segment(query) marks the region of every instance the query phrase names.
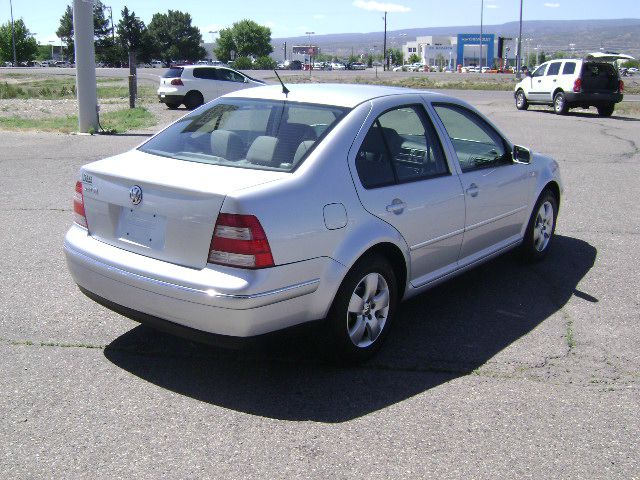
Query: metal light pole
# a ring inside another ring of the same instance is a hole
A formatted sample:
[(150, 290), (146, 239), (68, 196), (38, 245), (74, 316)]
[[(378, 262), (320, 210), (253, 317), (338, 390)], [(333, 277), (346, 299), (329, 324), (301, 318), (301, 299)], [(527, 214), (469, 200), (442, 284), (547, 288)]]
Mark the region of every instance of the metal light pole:
[(516, 57), (517, 55), (516, 70), (516, 77), (519, 81), (521, 78), (521, 50), (522, 28), (522, 20), (523, 4), (523, 0), (520, 0), (520, 10), (519, 29), (519, 33), (517, 45), (517, 52)]
[(308, 51), (309, 59), (309, 76), (311, 76), (312, 64), (312, 56), (311, 54), (312, 50), (311, 39), (311, 35), (315, 34), (315, 32), (306, 32), (304, 33), (308, 35), (309, 43), (309, 47)]
[(16, 47), (15, 40), (15, 34), (14, 23), (12, 5), (12, 0), (10, 0), (11, 23), (12, 33), (12, 38), (13, 60), (13, 67), (16, 67), (17, 65)]
[(484, 0), (481, 0), (481, 9), (480, 30), (480, 45), (479, 56), (480, 60), (479, 63), (480, 71), (482, 74), (483, 60), (483, 10), (484, 12), (483, 4)]
[(111, 30), (112, 36), (112, 40), (115, 45), (115, 33), (113, 19), (112, 11), (112, 7), (110, 6), (106, 6), (105, 4), (104, 8), (108, 8), (110, 13)]
[(388, 70), (388, 61), (386, 52), (387, 48), (387, 13), (385, 10), (383, 19), (384, 21), (384, 31), (383, 52), (383, 57), (384, 61), (383, 66), (383, 70)]
[(47, 42), (51, 44), (51, 60), (53, 60), (54, 52), (54, 45), (55, 41), (51, 40)]

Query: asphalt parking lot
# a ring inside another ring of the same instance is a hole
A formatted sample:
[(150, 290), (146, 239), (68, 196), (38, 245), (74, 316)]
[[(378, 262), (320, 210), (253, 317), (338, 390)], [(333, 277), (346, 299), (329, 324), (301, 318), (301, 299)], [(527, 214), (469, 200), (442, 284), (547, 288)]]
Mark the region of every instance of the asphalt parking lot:
[(560, 162), (566, 190), (559, 216), (556, 242), (548, 260), (533, 266), (521, 264), (508, 254), (404, 304), (386, 345), (373, 361), (357, 368), (339, 369), (319, 361), (310, 342), (303, 337), (281, 339), (260, 349), (230, 353), (154, 332), (91, 302), (78, 291), (67, 272), (62, 252), (62, 238), (72, 219), (72, 196), (75, 174), (81, 164), (129, 149), (144, 140), (148, 132), (117, 136), (84, 136), (1, 132), (0, 159), (0, 379), (0, 478), (447, 478), (640, 478), (640, 313), (638, 274), (640, 263), (640, 119), (627, 117), (600, 118), (589, 112), (559, 117), (546, 110), (516, 112), (510, 92), (450, 92), (478, 106), (515, 142), (553, 156)]

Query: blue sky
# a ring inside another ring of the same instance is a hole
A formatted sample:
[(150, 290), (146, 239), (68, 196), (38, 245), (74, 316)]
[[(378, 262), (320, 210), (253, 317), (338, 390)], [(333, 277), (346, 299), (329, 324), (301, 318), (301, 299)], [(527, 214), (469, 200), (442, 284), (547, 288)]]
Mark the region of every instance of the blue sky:
[[(382, 31), (382, 11), (388, 10), (388, 29), (393, 30), (407, 28), (479, 24), (481, 0), (355, 0), (325, 0), (321, 1), (305, 0), (242, 0), (236, 3), (231, 1), (173, 0), (105, 0), (105, 4), (112, 6), (116, 24), (122, 8), (125, 4), (147, 23), (155, 12), (165, 12), (169, 9), (186, 11), (191, 14), (195, 25), (201, 29), (205, 41), (211, 41), (213, 34), (207, 33), (230, 25), (235, 21), (248, 18), (271, 28), (273, 38), (301, 35), (312, 30), (318, 34)], [(619, 0), (606, 2), (601, 0), (524, 0), (524, 20), (556, 20), (622, 18), (640, 18), (640, 0)], [(13, 0), (14, 18), (22, 18), (41, 43), (56, 39), (55, 32), (66, 5), (72, 1), (50, 0)], [(520, 0), (484, 0), (484, 24), (498, 24), (518, 19)], [(0, 23), (5, 23), (10, 17), (9, 0), (0, 0)]]

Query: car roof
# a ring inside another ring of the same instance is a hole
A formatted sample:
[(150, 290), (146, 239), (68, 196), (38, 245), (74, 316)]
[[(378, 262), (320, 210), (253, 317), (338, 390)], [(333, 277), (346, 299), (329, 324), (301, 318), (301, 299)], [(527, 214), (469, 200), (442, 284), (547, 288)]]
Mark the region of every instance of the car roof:
[(424, 90), (396, 87), (372, 85), (350, 84), (337, 84), (321, 83), (319, 84), (288, 84), (289, 93), (285, 96), (282, 91), (282, 86), (278, 84), (234, 91), (224, 96), (239, 98), (251, 98), (275, 100), (287, 100), (296, 102), (322, 104), (352, 108), (366, 101), (385, 96), (413, 94), (428, 95), (443, 100), (449, 97)]

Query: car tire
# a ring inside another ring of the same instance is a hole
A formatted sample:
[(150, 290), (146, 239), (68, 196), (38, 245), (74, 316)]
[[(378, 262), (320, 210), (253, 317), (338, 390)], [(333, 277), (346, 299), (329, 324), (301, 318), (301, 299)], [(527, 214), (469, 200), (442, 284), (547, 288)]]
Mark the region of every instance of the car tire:
[(557, 92), (554, 97), (553, 102), (553, 106), (555, 113), (559, 115), (565, 115), (568, 111), (568, 107), (565, 96), (564, 92)]
[(378, 255), (364, 257), (357, 262), (345, 277), (337, 293), (326, 320), (325, 337), (327, 352), (331, 359), (340, 363), (357, 363), (367, 360), (379, 350), (388, 333), (397, 306), (397, 281), (394, 271), (387, 259)]
[(520, 248), (522, 257), (526, 261), (538, 261), (544, 258), (547, 254), (551, 246), (555, 230), (556, 221), (558, 212), (558, 200), (551, 190), (545, 189), (539, 197), (534, 208), (526, 229), (523, 241)]
[(601, 106), (597, 107), (598, 115), (602, 117), (610, 117), (613, 113), (615, 108), (615, 104), (611, 103), (604, 106)]
[(166, 107), (167, 105), (168, 109), (173, 110), (177, 109), (182, 104), (178, 103), (166, 103)]
[(516, 94), (516, 108), (519, 110), (527, 110), (529, 106), (527, 99), (523, 90), (518, 90)]
[(191, 91), (184, 97), (184, 104), (188, 110), (192, 110), (200, 106), (204, 103), (204, 99), (202, 94), (197, 91)]

